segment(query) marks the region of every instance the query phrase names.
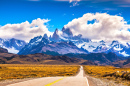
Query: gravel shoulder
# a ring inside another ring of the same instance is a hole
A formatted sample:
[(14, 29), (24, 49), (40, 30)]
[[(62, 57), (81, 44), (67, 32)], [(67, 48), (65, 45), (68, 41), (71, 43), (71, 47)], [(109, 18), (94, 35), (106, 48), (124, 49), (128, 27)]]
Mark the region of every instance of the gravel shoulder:
[(89, 86), (125, 86), (123, 85), (114, 83), (114, 81), (109, 80), (105, 79), (93, 78), (95, 77), (88, 76), (86, 75), (87, 78), (89, 83)]
[(121, 84), (116, 84), (114, 81), (105, 79), (97, 78), (87, 75), (84, 73), (84, 75), (88, 80), (89, 86), (126, 86)]

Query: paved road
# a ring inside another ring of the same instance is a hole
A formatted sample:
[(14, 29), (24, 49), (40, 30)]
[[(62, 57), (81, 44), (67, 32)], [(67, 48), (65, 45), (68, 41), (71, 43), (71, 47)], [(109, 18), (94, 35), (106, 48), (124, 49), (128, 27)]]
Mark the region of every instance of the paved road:
[(46, 77), (30, 80), (26, 81), (13, 84), (7, 85), (8, 86), (89, 86), (89, 85), (88, 81), (86, 77), (83, 77), (83, 68), (81, 65), (80, 72), (77, 74), (79, 75), (67, 77)]

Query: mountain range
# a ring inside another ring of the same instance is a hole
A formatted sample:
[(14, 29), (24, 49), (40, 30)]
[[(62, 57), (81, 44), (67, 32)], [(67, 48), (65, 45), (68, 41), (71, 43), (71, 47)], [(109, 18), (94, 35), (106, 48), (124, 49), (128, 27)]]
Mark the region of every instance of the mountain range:
[(20, 55), (9, 53), (8, 54), (8, 50), (3, 48), (0, 48), (0, 64), (49, 64), (53, 65), (51, 64), (70, 65), (82, 65), (80, 64), (89, 65), (87, 64), (92, 65), (97, 65), (97, 64), (91, 61), (81, 59), (77, 58), (71, 58), (67, 56), (63, 55), (64, 56), (54, 56), (40, 53), (32, 54), (24, 55)]
[[(13, 39), (4, 40), (6, 39), (0, 39), (0, 64), (62, 64), (60, 65), (65, 64), (72, 65), (70, 64), (85, 65), (111, 65), (117, 67), (130, 67), (129, 60), (130, 62), (130, 51), (129, 53), (130, 47), (130, 43), (126, 43), (126, 44), (116, 41), (108, 42), (102, 41), (104, 40), (97, 42), (92, 42), (90, 39), (86, 38), (82, 38), (82, 35), (79, 34), (78, 36), (73, 36), (72, 32), (68, 29), (63, 28), (61, 34), (59, 34), (58, 29), (56, 29), (52, 36), (48, 37), (47, 34), (44, 34), (44, 36), (38, 36), (31, 39), (29, 43), (27, 43), (24, 41), (12, 38)], [(18, 54), (14, 54), (13, 55), (14, 51), (18, 51)], [(12, 51), (9, 50), (13, 49), (12, 50)]]
[(116, 40), (114, 40), (111, 42), (106, 42), (103, 40), (102, 40), (98, 42), (94, 42), (87, 38), (83, 38), (81, 34), (74, 36), (70, 29), (69, 28), (65, 28), (63, 27), (61, 31), (58, 31), (58, 29), (56, 29), (52, 36), (48, 37), (47, 34), (44, 34), (44, 36), (38, 36), (31, 39), (29, 43), (20, 50), (18, 54), (21, 55), (33, 54), (38, 53), (44, 53), (58, 55), (58, 54), (62, 55), (70, 53), (77, 54), (81, 54), (98, 53), (110, 53), (110, 52), (114, 53), (119, 56), (124, 56), (126, 57), (130, 55), (130, 42), (124, 43), (120, 42)]
[(25, 55), (20, 55), (16, 54), (8, 53), (8, 50), (3, 48), (0, 48), (0, 64), (47, 64), (54, 65), (52, 64), (57, 65), (111, 65), (117, 67), (130, 67), (130, 60), (129, 58), (125, 59), (127, 58), (117, 56), (115, 53), (109, 53), (107, 54), (103, 53), (99, 53), (83, 54), (74, 54), (58, 55), (56, 56), (44, 54), (42, 53), (31, 54)]

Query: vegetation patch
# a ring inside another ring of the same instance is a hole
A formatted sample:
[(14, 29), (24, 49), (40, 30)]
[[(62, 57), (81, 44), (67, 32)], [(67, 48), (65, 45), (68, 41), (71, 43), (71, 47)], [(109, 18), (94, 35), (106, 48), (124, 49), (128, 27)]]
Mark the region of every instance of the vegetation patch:
[(110, 66), (84, 66), (84, 69), (85, 73), (90, 75), (94, 77), (101, 78), (105, 78), (111, 80), (113, 80), (117, 83), (119, 83), (130, 86), (130, 68), (118, 68)]
[(36, 64), (38, 65), (32, 64), (33, 65), (29, 64), (30, 65), (26, 64), (1, 64), (0, 67), (0, 80), (11, 79), (16, 79), (27, 78), (42, 77), (58, 76), (71, 76), (77, 74), (77, 73), (79, 70), (80, 66), (76, 66), (72, 65), (74, 66), (68, 65), (65, 66), (61, 65), (40, 65)]

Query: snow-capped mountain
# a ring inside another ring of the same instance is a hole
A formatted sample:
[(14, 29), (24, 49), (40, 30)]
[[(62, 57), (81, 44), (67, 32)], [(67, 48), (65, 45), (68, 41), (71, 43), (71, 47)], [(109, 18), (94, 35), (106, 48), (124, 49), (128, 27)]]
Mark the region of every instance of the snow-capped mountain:
[(28, 46), (27, 44), (23, 49), (22, 48), (18, 54), (20, 55), (24, 55), (38, 53), (47, 53), (48, 52), (52, 54), (53, 53), (63, 54), (74, 53), (74, 54), (85, 53), (86, 55), (87, 51), (86, 50), (78, 48), (78, 47), (71, 42), (58, 42), (50, 41), (50, 40), (45, 38), (45, 34), (42, 38), (42, 36), (33, 37), (35, 38), (31, 39), (29, 43), (28, 42)]
[(27, 54), (40, 53), (49, 51), (54, 52), (61, 54), (74, 53), (74, 54), (81, 53), (107, 53), (112, 52), (119, 56), (129, 56), (130, 54), (130, 42), (126, 43), (122, 43), (115, 40), (111, 42), (106, 42), (103, 40), (102, 40), (98, 42), (94, 42), (87, 38), (83, 38), (81, 34), (80, 34), (76, 36), (75, 37), (69, 28), (65, 28), (63, 27), (61, 31), (58, 31), (58, 29), (56, 29), (52, 36), (48, 37), (47, 34), (44, 34), (43, 38), (42, 36), (33, 37), (35, 38), (31, 39), (29, 43), (21, 50), (20, 51), (18, 54), (25, 54), (25, 55)]
[(20, 50), (26, 45), (26, 42), (22, 40), (18, 40), (13, 38), (11, 39), (4, 39), (0, 38), (0, 47), (7, 49), (9, 53), (16, 53), (16, 55), (19, 51)]
[(38, 37), (35, 37), (32, 39), (30, 41), (26, 46), (25, 44), (25, 47), (20, 50), (18, 54), (21, 55), (25, 55), (29, 54), (40, 53), (40, 52), (42, 49), (42, 47), (50, 43), (51, 42), (47, 39), (41, 36), (36, 36)]
[(103, 40), (99, 42), (91, 42), (93, 41), (86, 43), (85, 43), (81, 46), (79, 46), (87, 50), (91, 53), (103, 53), (101, 52), (107, 53), (112, 52), (118, 55), (119, 56), (129, 56), (130, 55), (129, 50), (130, 52), (130, 45), (129, 47), (128, 43), (124, 43), (126, 44), (113, 40), (115, 41), (109, 42), (104, 42)]

